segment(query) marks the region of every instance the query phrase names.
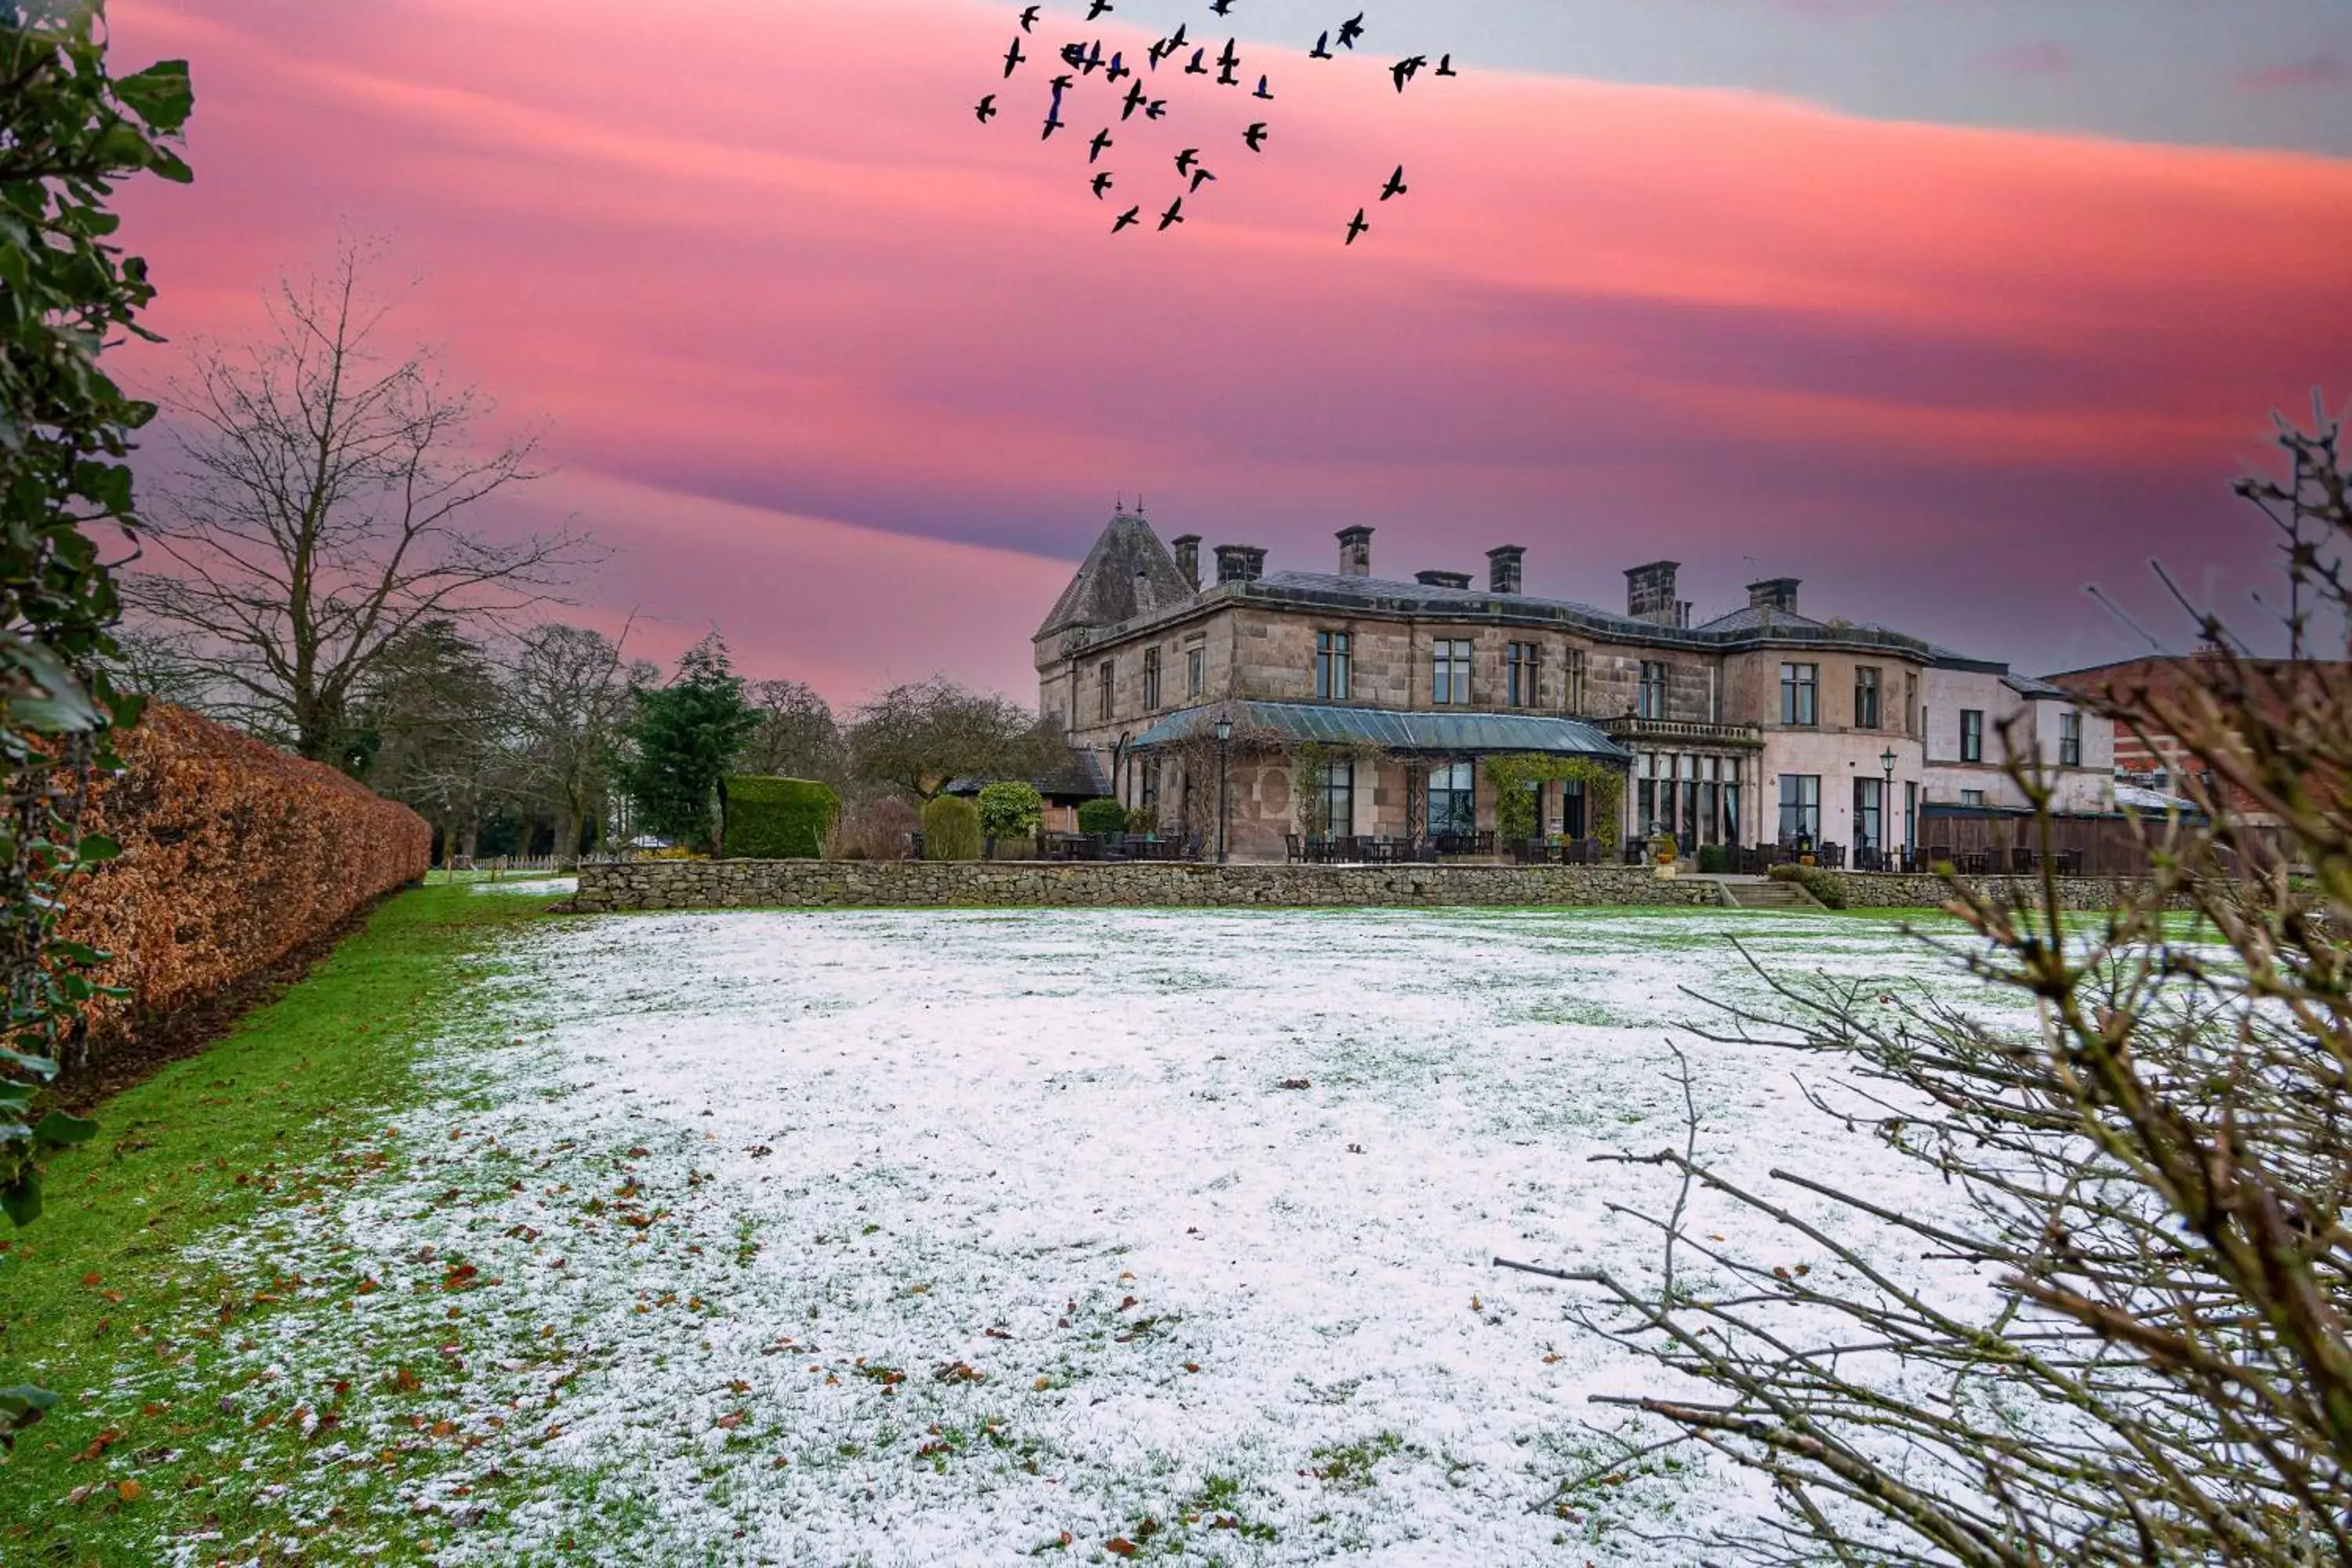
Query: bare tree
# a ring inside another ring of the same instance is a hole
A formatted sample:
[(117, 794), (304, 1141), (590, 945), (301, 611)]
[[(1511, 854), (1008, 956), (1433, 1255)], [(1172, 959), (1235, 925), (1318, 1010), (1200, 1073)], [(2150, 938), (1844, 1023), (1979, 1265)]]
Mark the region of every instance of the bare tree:
[(839, 786), (847, 777), (847, 755), (840, 729), (826, 700), (806, 684), (788, 679), (753, 682), (749, 693), (756, 712), (756, 724), (738, 760), (741, 772), (757, 775), (808, 778)]
[(346, 242), (328, 273), (299, 286), (283, 279), (270, 303), (270, 333), (247, 348), (202, 344), (167, 398), (185, 466), (150, 519), (164, 567), (130, 579), (124, 597), (137, 614), (185, 636), (193, 669), (220, 694), (221, 706), (249, 727), (317, 760), (336, 754), (354, 692), (388, 648), (429, 620), (476, 624), (545, 603), (591, 552), (586, 538), (566, 531), (494, 542), (477, 529), (477, 508), (501, 491), (535, 477), (536, 431), (483, 447), (476, 443), (494, 406), (473, 389), (447, 385), (431, 350), (388, 351), (385, 308), (371, 297), (364, 279), (381, 249)]
[[(2001, 899), (1949, 877), (1950, 906), (1971, 935), (1948, 951), (2015, 1008), (2011, 1024), (1882, 983), (1772, 982), (1777, 1005), (1738, 1010), (1704, 1036), (1781, 1046), (1843, 1077), (1814, 1101), (1921, 1165), (1953, 1199), (1946, 1214), (1923, 1213), (1833, 1173), (1780, 1169), (1745, 1187), (1709, 1163), (1694, 1111), (1683, 1146), (1625, 1159), (1669, 1178), (1655, 1203), (1622, 1206), (1663, 1238), (1658, 1258), (1563, 1272), (1600, 1291), (1602, 1305), (1572, 1315), (1689, 1378), (1685, 1393), (1614, 1400), (1769, 1479), (1781, 1513), (1724, 1546), (1737, 1561), (1969, 1565), (2352, 1563), (2352, 669), (2255, 658), (2208, 612), (2186, 679), (2116, 702), (2116, 718), (2169, 734), (2191, 760), (2182, 783), (2203, 816), (2149, 829), (2151, 877), (2116, 889), (2112, 910), (2080, 914), (2047, 869), (2027, 898)], [(2339, 424), (2284, 433), (2295, 480), (2242, 486), (2295, 540), (2296, 597), (2352, 610), (2325, 543), (2352, 540)], [(1556, 1500), (1568, 1507), (1635, 1462), (1643, 1446), (1629, 1438), (1621, 1458), (1572, 1478)], [(2049, 867), (2050, 784), (2030, 755), (2011, 770), (2039, 807)]]
[(432, 619), (395, 639), (369, 668), (352, 702), (336, 763), (382, 794), (408, 805), (440, 826), (446, 853), (470, 856), (484, 818), (518, 790), (520, 751), (509, 697), (488, 652), (447, 621)]
[(519, 743), (518, 766), (524, 782), (552, 811), (557, 856), (568, 858), (578, 853), (582, 824), (593, 820), (601, 826), (625, 724), (633, 712), (634, 690), (657, 683), (659, 673), (649, 662), (625, 659), (625, 629), (617, 640), (587, 628), (547, 622), (524, 631), (508, 672), (507, 693)]
[(883, 691), (857, 711), (849, 737), (853, 766), (859, 780), (895, 787), (919, 800), (930, 800), (956, 777), (1023, 778), (1042, 772), (1066, 755), (1061, 738), (1034, 713), (1003, 697), (970, 690), (940, 675)]

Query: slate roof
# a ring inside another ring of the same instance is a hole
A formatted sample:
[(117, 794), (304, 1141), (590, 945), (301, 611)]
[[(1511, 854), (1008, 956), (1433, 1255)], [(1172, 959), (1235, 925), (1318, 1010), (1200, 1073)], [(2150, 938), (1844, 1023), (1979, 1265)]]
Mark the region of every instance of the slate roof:
[[(1578, 720), (1538, 715), (1391, 710), (1349, 706), (1244, 700), (1233, 705), (1237, 730), (1270, 732), (1286, 741), (1370, 744), (1391, 752), (1453, 755), (1529, 752), (1591, 756), (1612, 761), (1630, 761), (1630, 754), (1596, 727)], [(1223, 708), (1202, 707), (1173, 713), (1135, 739), (1133, 747), (1143, 749), (1207, 733)]]
[(1177, 567), (1174, 558), (1143, 518), (1119, 513), (1112, 518), (1035, 634), (1040, 638), (1074, 628), (1109, 626), (1194, 598), (1194, 586)]

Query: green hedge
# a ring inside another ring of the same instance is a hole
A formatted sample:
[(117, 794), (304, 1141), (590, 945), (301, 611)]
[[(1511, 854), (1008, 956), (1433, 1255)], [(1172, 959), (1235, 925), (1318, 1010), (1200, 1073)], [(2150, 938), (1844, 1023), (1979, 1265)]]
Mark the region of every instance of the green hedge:
[(824, 837), (842, 807), (836, 793), (822, 782), (778, 777), (739, 776), (727, 779), (724, 785), (725, 806), (722, 852), (726, 857), (750, 858), (805, 858), (820, 857)]
[(1847, 907), (1843, 880), (1835, 874), (1817, 866), (1784, 863), (1770, 867), (1769, 875), (1772, 879), (1794, 882), (1803, 887), (1818, 902), (1829, 909), (1843, 909)]
[(926, 803), (921, 812), (925, 859), (956, 861), (977, 860), (982, 848), (979, 810), (971, 801), (944, 795)]
[(1106, 797), (1089, 800), (1082, 804), (1077, 809), (1077, 825), (1081, 833), (1099, 835), (1119, 835), (1127, 831), (1127, 810), (1118, 800)]

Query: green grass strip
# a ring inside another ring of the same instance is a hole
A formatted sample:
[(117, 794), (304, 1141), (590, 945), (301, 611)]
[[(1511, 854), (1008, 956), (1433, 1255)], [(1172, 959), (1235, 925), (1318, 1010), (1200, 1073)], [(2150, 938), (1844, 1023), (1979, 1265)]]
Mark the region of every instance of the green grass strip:
[[(339, 1301), (358, 1281), (241, 1279), (191, 1252), (224, 1231), (338, 1195), (378, 1167), (391, 1119), (440, 1089), (424, 1072), (420, 1046), (436, 1036), (467, 1027), (466, 989), (485, 973), (498, 934), (545, 916), (546, 901), (445, 887), (410, 890), (388, 901), (299, 984), (248, 1016), (228, 1036), (100, 1107), (100, 1135), (49, 1166), (47, 1213), (31, 1227), (0, 1236), (0, 1380), (37, 1382), (64, 1396), (47, 1420), (25, 1432), (0, 1474), (0, 1563), (151, 1564), (177, 1542), (192, 1543), (196, 1560), (310, 1561), (337, 1557), (336, 1533), (360, 1519), (298, 1519), (278, 1504), (285, 1483), (316, 1463), (349, 1402), (398, 1397), (399, 1387), (271, 1388), (226, 1365), (244, 1323), (265, 1312), (306, 1311), (333, 1335)], [(410, 1561), (430, 1551), (428, 1520), (409, 1535), (379, 1507), (400, 1471), (394, 1462), (336, 1490), (363, 1513), (373, 1561)]]

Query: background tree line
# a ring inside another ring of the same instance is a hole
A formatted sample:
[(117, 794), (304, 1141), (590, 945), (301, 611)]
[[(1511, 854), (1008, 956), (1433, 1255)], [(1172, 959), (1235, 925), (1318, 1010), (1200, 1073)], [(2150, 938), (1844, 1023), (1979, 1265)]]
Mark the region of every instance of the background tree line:
[(324, 271), (275, 288), (263, 331), (249, 343), (195, 342), (164, 397), (176, 458), (149, 512), (153, 564), (124, 579), (128, 620), (110, 668), (123, 687), (188, 706), (345, 772), (428, 817), (446, 854), (576, 854), (645, 837), (706, 848), (715, 843), (719, 781), (734, 773), (823, 780), (854, 804), (879, 795), (925, 801), (959, 774), (1022, 775), (1053, 768), (1061, 742), (1020, 705), (936, 678), (888, 689), (844, 719), (803, 682), (742, 678), (716, 631), (688, 651), (668, 674), (628, 652), (629, 626), (615, 635), (554, 618), (567, 587), (602, 556), (586, 532), (501, 527), (497, 504), (537, 476), (538, 428), (497, 434), (494, 404), (474, 388), (453, 385), (435, 352), (398, 341), (370, 278), (386, 258), (383, 246), (346, 239)]

